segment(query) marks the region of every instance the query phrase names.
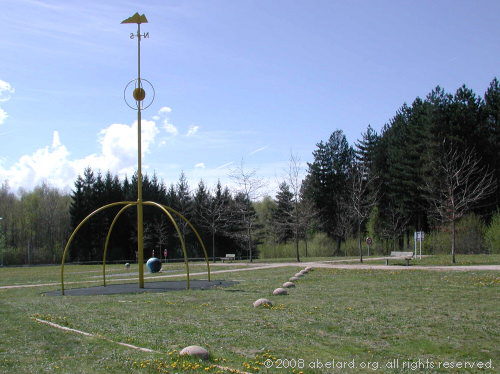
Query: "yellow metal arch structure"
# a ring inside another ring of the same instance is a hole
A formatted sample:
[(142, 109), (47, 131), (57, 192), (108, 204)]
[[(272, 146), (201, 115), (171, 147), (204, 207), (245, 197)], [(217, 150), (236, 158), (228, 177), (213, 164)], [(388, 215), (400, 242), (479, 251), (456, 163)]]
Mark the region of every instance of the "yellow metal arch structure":
[(98, 209), (91, 213), (84, 219), (80, 223), (75, 229), (71, 235), (67, 243), (63, 253), (61, 268), (61, 275), (62, 295), (64, 295), (65, 288), (64, 287), (64, 268), (66, 256), (70, 245), (76, 234), (83, 225), (93, 216), (101, 211), (114, 206), (121, 205), (134, 205), (138, 202), (128, 201), (123, 202), (118, 202), (106, 205)]
[(208, 281), (210, 281), (210, 267), (207, 252), (201, 237), (193, 225), (181, 214), (175, 210), (169, 207), (162, 205), (161, 206), (161, 207), (167, 210), (172, 212), (178, 216), (188, 224), (193, 231), (197, 237), (202, 247), (205, 256), (205, 260), (207, 265)]
[[(118, 218), (127, 208), (138, 205), (138, 202), (128, 201), (124, 201), (106, 205), (96, 210), (87, 216), (74, 230), (67, 243), (63, 254), (61, 270), (61, 275), (62, 295), (65, 295), (64, 280), (64, 268), (66, 256), (70, 245), (76, 234), (83, 225), (94, 215), (110, 207), (121, 205), (125, 205), (116, 215), (111, 224), (107, 235), (104, 249), (103, 262), (103, 285), (106, 286), (105, 272), (106, 258), (107, 251), (110, 235)], [(170, 213), (172, 212), (187, 223), (196, 235), (203, 249), (207, 266), (208, 281), (210, 281), (210, 267), (207, 253), (203, 242), (199, 234), (192, 224), (181, 214), (172, 208), (154, 202), (148, 201), (141, 204), (155, 206), (159, 208), (169, 217), (175, 228), (179, 236), (181, 243), (186, 267), (187, 283), (187, 289), (190, 289), (189, 266), (187, 253), (185, 243), (178, 226), (176, 222)]]
[(133, 204), (129, 204), (124, 207), (117, 213), (112, 222), (108, 231), (108, 233), (106, 239), (104, 248), (103, 261), (103, 286), (106, 286), (105, 270), (106, 260), (107, 251), (110, 235), (115, 224), (120, 215), (129, 207), (137, 205), (137, 203)]
[[(169, 212), (165, 208), (165, 207), (157, 203), (148, 201), (142, 203), (145, 205), (151, 205), (156, 206), (162, 210), (169, 217), (175, 228), (178, 234), (180, 239), (184, 257), (186, 266), (187, 282), (187, 289), (191, 288), (190, 287), (189, 272), (189, 266), (186, 248), (185, 243), (182, 236), (177, 224)], [(137, 204), (129, 204), (121, 209), (117, 214), (114, 219), (112, 223), (108, 232), (106, 240), (104, 249), (103, 262), (103, 285), (106, 286), (105, 270), (106, 264), (106, 257), (109, 240), (110, 235), (115, 224), (120, 215), (129, 207)], [(208, 277), (210, 281), (210, 271), (208, 266)], [(201, 240), (197, 232), (196, 234), (200, 240)], [(189, 221), (186, 220), (187, 223), (191, 225)]]

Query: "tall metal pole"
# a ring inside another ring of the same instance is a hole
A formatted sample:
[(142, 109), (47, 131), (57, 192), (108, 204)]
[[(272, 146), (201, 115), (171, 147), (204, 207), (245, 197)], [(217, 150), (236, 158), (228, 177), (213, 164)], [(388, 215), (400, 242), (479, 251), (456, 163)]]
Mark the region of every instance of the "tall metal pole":
[[(148, 22), (144, 14), (140, 15), (137, 13), (122, 22), (122, 23), (138, 23), (137, 35), (131, 34), (130, 36), (132, 40), (136, 36), (138, 40), (138, 69), (137, 86), (134, 91), (133, 95), (136, 101), (137, 109), (137, 127), (138, 149), (138, 157), (137, 190), (137, 238), (138, 246), (137, 255), (139, 270), (139, 287), (144, 289), (144, 265), (143, 218), (143, 207), (142, 184), (142, 145), (141, 133), (142, 124), (141, 117), (142, 101), (145, 97), (145, 92), (142, 87), (140, 68), (140, 44), (142, 38), (140, 28), (141, 23), (146, 23)], [(145, 37), (149, 37), (146, 34)]]
[[(138, 122), (137, 126), (138, 130), (138, 194), (137, 203), (138, 249), (139, 275), (139, 288), (144, 288), (144, 271), (143, 234), (143, 210), (142, 187), (142, 155), (141, 146), (142, 142), (141, 137), (141, 101), (137, 101), (138, 111)], [(138, 31), (137, 35), (138, 39), (138, 88), (142, 89), (140, 74), (140, 44), (141, 40), (140, 27), (140, 23), (138, 23)]]

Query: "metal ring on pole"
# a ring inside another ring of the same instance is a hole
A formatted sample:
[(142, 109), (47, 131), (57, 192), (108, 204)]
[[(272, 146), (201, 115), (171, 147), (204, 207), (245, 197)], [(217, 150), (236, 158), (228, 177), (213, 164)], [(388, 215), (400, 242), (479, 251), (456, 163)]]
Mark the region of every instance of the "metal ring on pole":
[[(130, 81), (127, 85), (124, 90), (124, 100), (129, 107), (134, 110), (143, 110), (149, 108), (153, 102), (155, 97), (155, 91), (153, 85), (147, 80), (143, 78), (137, 78)], [(149, 103), (145, 105), (143, 100), (149, 96), (146, 94), (148, 90), (144, 90), (143, 83), (145, 81), (150, 88), (152, 93)], [(135, 106), (131, 105), (127, 100), (127, 96), (135, 101)], [(134, 83), (134, 85), (131, 84)]]

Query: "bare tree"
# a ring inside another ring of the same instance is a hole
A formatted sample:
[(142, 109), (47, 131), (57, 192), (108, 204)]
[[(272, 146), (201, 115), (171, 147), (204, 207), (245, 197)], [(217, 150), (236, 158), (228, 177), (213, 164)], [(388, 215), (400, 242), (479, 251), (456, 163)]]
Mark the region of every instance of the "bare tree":
[(410, 218), (404, 211), (403, 207), (398, 207), (394, 200), (391, 200), (387, 208), (386, 218), (384, 227), (381, 231), (382, 235), (387, 238), (391, 238), (393, 242), (393, 250), (396, 250), (396, 245), (400, 236), (408, 225)]
[(255, 221), (255, 213), (252, 206), (252, 202), (253, 202), (262, 196), (262, 190), (265, 184), (261, 178), (257, 177), (257, 169), (253, 169), (249, 171), (245, 168), (244, 160), (242, 158), (240, 165), (230, 171), (230, 177), (236, 185), (237, 193), (243, 198), (239, 199), (236, 199), (236, 207), (239, 212), (245, 228), (245, 239), (246, 239), (250, 262), (253, 262), (252, 239), (252, 227)]
[[(158, 257), (162, 262), (163, 258), (162, 250), (164, 242), (164, 238), (168, 235), (168, 222), (166, 214), (161, 214), (159, 218), (154, 219), (151, 225), (152, 235), (158, 242), (158, 249), (159, 253)], [(150, 226), (146, 226), (145, 230)], [(154, 245), (152, 242), (152, 246), (154, 249)], [(165, 259), (166, 261), (166, 256)]]
[(492, 172), (487, 170), (485, 166), (481, 166), (480, 159), (473, 150), (466, 150), (460, 151), (454, 148), (452, 143), (449, 145), (443, 142), (440, 147), (440, 155), (432, 165), (435, 174), (433, 180), (428, 180), (426, 184), (428, 192), (427, 199), (431, 205), (436, 216), (444, 223), (451, 223), (451, 245), (452, 263), (456, 263), (455, 256), (455, 224), (474, 204), (483, 199), (493, 192), (495, 184)]
[[(337, 249), (336, 251), (339, 255), (341, 252), (341, 241), (345, 241), (352, 232), (353, 224), (353, 216), (351, 210), (351, 203), (347, 194), (343, 194), (338, 197), (337, 206), (338, 204), (338, 209), (336, 212), (336, 225), (332, 232), (337, 236)], [(347, 246), (345, 246), (345, 256), (347, 256)]]
[(369, 217), (373, 207), (377, 204), (377, 192), (373, 189), (375, 177), (373, 176), (369, 177), (368, 166), (364, 163), (353, 162), (351, 166), (349, 183), (348, 188), (348, 202), (347, 211), (352, 218), (353, 222), (356, 226), (357, 232), (357, 238), (360, 258), (360, 262), (363, 262), (361, 239), (361, 227), (364, 221)]
[(302, 169), (299, 157), (291, 152), (289, 161), (288, 170), (286, 170), (286, 180), (290, 188), (290, 192), (293, 194), (292, 199), (293, 209), (290, 213), (291, 215), (289, 222), (294, 236), (296, 256), (297, 262), (300, 262), (299, 247), (299, 237), (301, 230), (306, 222), (305, 221), (306, 216), (305, 205), (301, 205), (300, 199), (302, 187), (302, 177), (301, 179)]
[(276, 223), (276, 227), (281, 227), (283, 231), (291, 232), (295, 243), (296, 260), (300, 263), (299, 246), (299, 240), (301, 236), (305, 236), (307, 229), (311, 224), (311, 220), (315, 214), (312, 204), (303, 194), (303, 181), (302, 177), (303, 171), (299, 157), (291, 152), (288, 167), (285, 171), (284, 181), (280, 185), (281, 190), (283, 185), (289, 194), (290, 200), (290, 209), (280, 213), (285, 213), (287, 217), (283, 217)]
[(298, 209), (299, 214), (298, 215), (299, 221), (298, 219), (299, 234), (303, 237), (305, 244), (305, 257), (308, 257), (308, 247), (307, 234), (310, 228), (312, 227), (314, 219), (318, 216), (318, 212), (315, 208), (313, 201), (306, 196), (304, 192), (304, 187), (303, 184), (300, 192), (301, 198), (299, 202)]

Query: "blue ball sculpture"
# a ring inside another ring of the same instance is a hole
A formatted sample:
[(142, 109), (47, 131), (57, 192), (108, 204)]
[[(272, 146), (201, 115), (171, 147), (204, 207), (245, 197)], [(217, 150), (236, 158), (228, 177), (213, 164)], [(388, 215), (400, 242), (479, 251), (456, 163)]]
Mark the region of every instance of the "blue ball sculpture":
[(160, 271), (162, 267), (161, 261), (157, 258), (155, 257), (153, 257), (149, 259), (146, 264), (151, 273), (156, 273)]

